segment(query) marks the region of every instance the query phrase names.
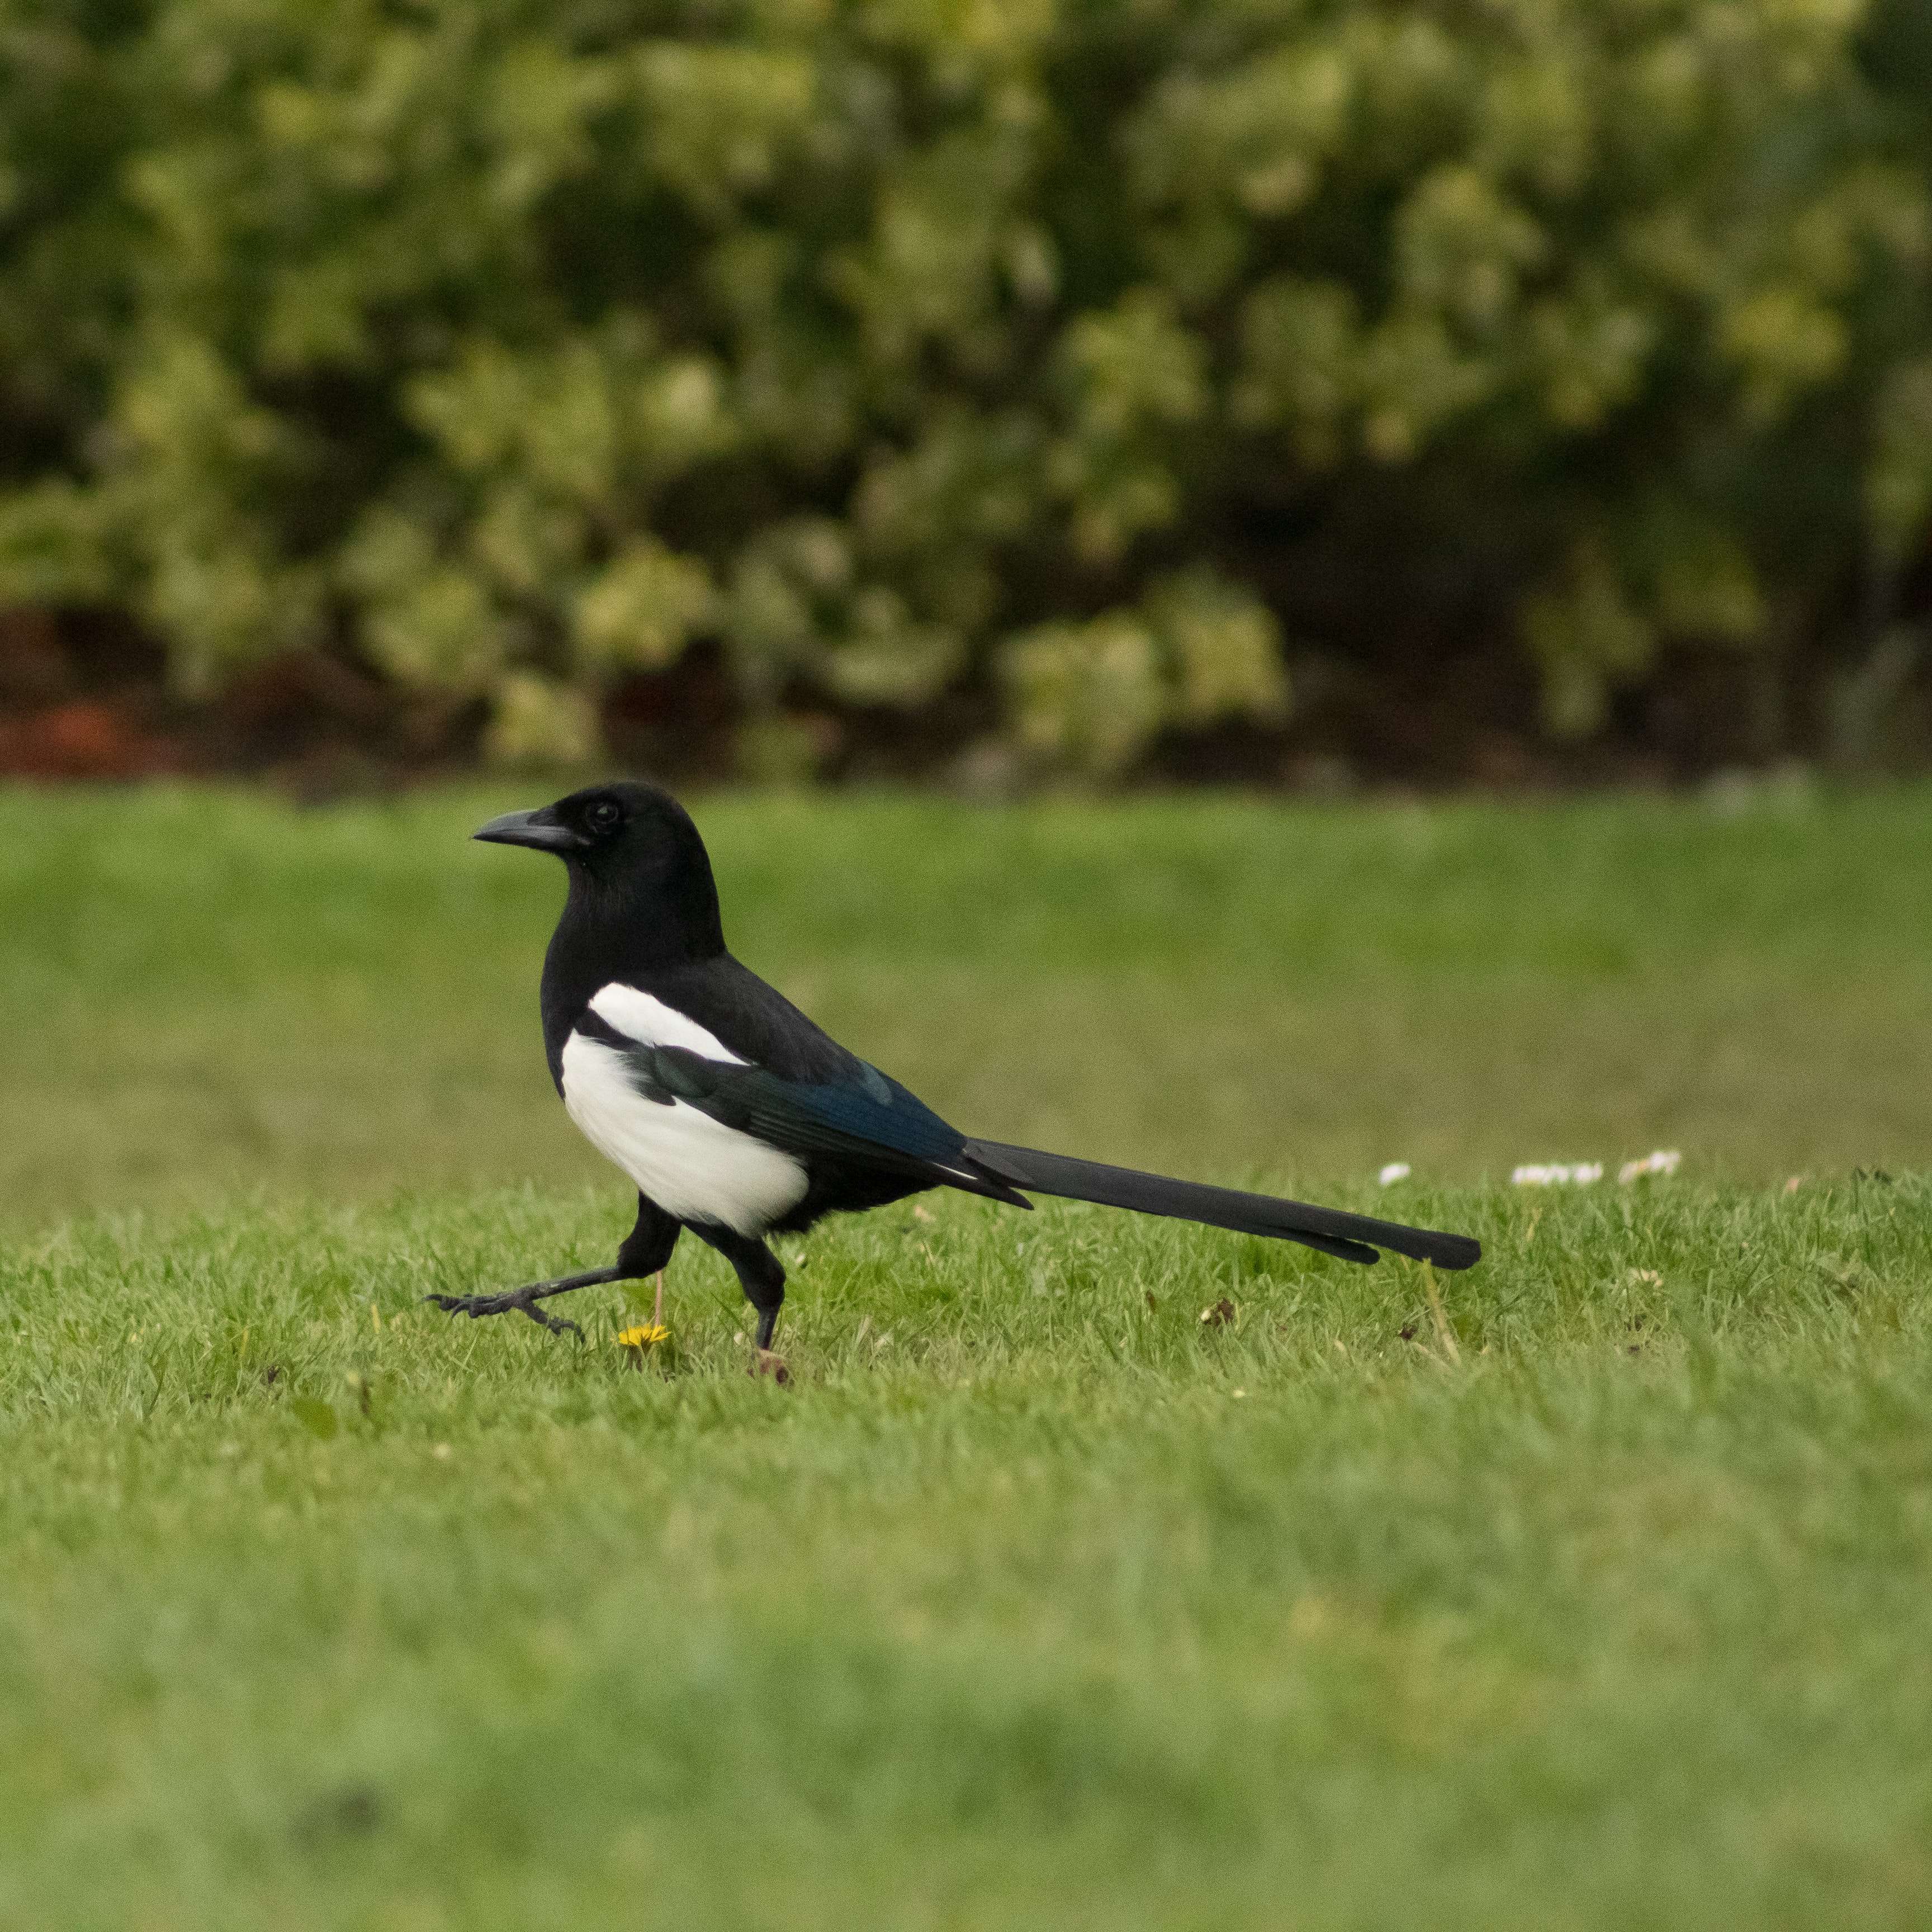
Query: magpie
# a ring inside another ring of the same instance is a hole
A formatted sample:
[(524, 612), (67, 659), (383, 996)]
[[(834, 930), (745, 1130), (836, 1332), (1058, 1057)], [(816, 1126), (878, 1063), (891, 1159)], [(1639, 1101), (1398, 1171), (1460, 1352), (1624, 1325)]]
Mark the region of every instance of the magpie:
[(652, 786), (626, 782), (583, 789), (548, 806), (494, 818), (474, 838), (560, 855), (568, 867), (568, 896), (544, 959), (540, 1000), (549, 1072), (568, 1112), (588, 1139), (635, 1184), (638, 1214), (612, 1265), (488, 1295), (428, 1297), (446, 1311), (474, 1318), (518, 1310), (556, 1333), (581, 1329), (540, 1309), (540, 1301), (580, 1288), (656, 1275), (662, 1312), (662, 1271), (686, 1229), (730, 1262), (756, 1316), (756, 1363), (782, 1378), (784, 1366), (770, 1353), (787, 1278), (766, 1237), (805, 1231), (827, 1213), (871, 1209), (939, 1186), (1030, 1209), (1024, 1190), (1298, 1242), (1352, 1262), (1374, 1264), (1380, 1246), (1451, 1270), (1468, 1268), (1480, 1256), (1477, 1240), (1295, 1202), (1198, 1184), (966, 1136), (890, 1077), (842, 1046), (727, 950), (711, 864), (695, 825), (674, 798)]

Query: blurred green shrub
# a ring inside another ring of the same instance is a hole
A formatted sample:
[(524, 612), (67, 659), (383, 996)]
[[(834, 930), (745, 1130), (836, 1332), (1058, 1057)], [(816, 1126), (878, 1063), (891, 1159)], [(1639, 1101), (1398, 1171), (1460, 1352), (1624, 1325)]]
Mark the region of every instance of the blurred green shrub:
[[(1550, 728), (1580, 735), (1676, 640), (1766, 649), (1804, 627), (1882, 629), (1885, 596), (1932, 514), (1925, 64), (1880, 59), (1854, 0), (0, 0), (0, 604), (119, 603), (165, 638), (181, 688), (198, 692), (265, 652), (346, 641), (397, 680), (488, 704), (492, 749), (509, 760), (592, 753), (600, 689), (718, 640), (755, 721), (799, 695), (913, 706), (963, 681), (999, 692), (1012, 741), (1038, 759), (1102, 776), (1125, 769), (1164, 727), (1283, 712), (1282, 626), (1328, 644), (1276, 544), (1317, 530), (1327, 608), (1402, 596), (1412, 626), (1489, 610), (1539, 662)], [(1412, 584), (1393, 562), (1420, 520), (1435, 562)]]

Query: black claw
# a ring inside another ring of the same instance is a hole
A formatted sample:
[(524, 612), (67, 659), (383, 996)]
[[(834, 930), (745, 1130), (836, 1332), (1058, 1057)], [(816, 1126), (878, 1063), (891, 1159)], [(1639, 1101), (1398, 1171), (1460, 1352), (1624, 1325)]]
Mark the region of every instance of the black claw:
[(580, 1340), (584, 1340), (584, 1332), (579, 1325), (568, 1318), (554, 1316), (532, 1305), (518, 1304), (527, 1316), (554, 1333), (560, 1334), (568, 1332), (575, 1334)]
[(527, 1294), (527, 1290), (489, 1295), (454, 1296), (434, 1293), (423, 1298), (452, 1314), (461, 1313), (474, 1318), (505, 1312), (528, 1304), (522, 1297)]
[(431, 1293), (423, 1298), (452, 1315), (464, 1315), (473, 1319), (518, 1310), (554, 1333), (573, 1332), (581, 1339), (584, 1330), (572, 1321), (547, 1313), (535, 1305), (545, 1284), (532, 1288), (488, 1296), (455, 1296)]

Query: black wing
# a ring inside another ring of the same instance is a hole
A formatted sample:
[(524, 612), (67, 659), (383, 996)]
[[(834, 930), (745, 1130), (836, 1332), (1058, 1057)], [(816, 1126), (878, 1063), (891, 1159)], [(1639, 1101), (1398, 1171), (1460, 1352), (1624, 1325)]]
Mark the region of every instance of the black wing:
[(1022, 1207), (1031, 1206), (1024, 1197), (964, 1156), (965, 1138), (898, 1083), (866, 1063), (854, 1060), (854, 1077), (826, 1081), (791, 1081), (760, 1066), (719, 1062), (684, 1048), (642, 1044), (612, 1031), (601, 1036), (620, 1053), (633, 1084), (644, 1097), (663, 1105), (683, 1101), (723, 1124), (800, 1157), (822, 1156), (902, 1174), (930, 1185), (948, 1185)]
[(834, 1086), (862, 1082), (866, 1066), (776, 990), (728, 953), (694, 964), (655, 969), (637, 976), (637, 987), (703, 1028), (736, 1058), (788, 1082)]

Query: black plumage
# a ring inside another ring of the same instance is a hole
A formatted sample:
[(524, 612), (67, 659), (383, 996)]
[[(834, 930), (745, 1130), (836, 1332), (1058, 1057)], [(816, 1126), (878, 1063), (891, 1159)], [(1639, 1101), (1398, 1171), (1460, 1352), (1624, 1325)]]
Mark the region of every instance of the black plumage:
[(934, 1186), (948, 1186), (1024, 1208), (1028, 1190), (1295, 1241), (1348, 1260), (1372, 1264), (1381, 1246), (1452, 1270), (1471, 1266), (1480, 1256), (1474, 1240), (1298, 1202), (1195, 1184), (965, 1136), (891, 1078), (847, 1051), (726, 950), (711, 865), (696, 828), (677, 802), (655, 788), (628, 783), (591, 788), (539, 810), (506, 814), (480, 829), (477, 838), (555, 852), (567, 862), (568, 896), (547, 954), (541, 994), (547, 1054), (557, 1090), (581, 1128), (639, 1186), (638, 1220), (612, 1267), (487, 1296), (430, 1298), (446, 1310), (475, 1316), (518, 1309), (554, 1330), (574, 1327), (540, 1310), (538, 1302), (574, 1288), (658, 1274), (686, 1228), (730, 1261), (758, 1316), (758, 1348), (767, 1351), (784, 1294), (784, 1270), (764, 1243), (768, 1234), (802, 1232), (827, 1212), (873, 1208)]

